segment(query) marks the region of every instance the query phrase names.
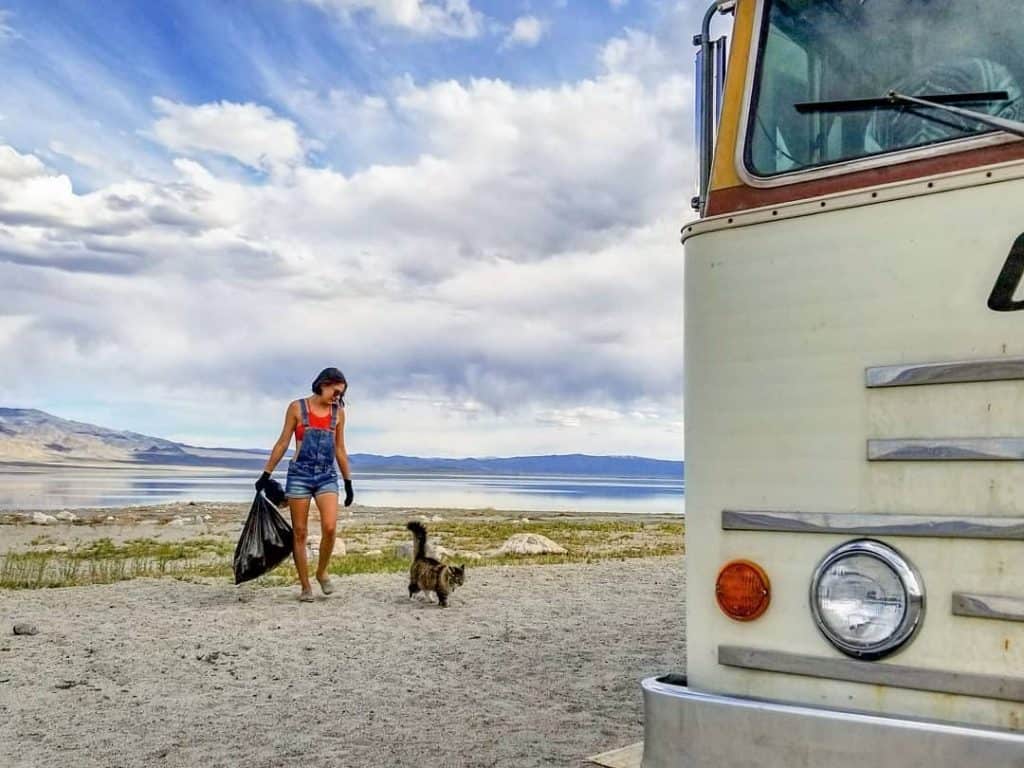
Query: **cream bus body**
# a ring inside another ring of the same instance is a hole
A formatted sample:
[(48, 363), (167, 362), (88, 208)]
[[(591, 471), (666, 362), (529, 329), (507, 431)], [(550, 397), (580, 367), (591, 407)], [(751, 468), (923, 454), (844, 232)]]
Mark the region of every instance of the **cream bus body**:
[[(1024, 766), (1024, 316), (1016, 290), (1024, 265), (1024, 150), (1019, 138), (988, 126), (947, 120), (948, 137), (925, 128), (929, 142), (889, 147), (858, 138), (869, 132), (892, 137), (904, 110), (882, 106), (838, 125), (823, 69), (843, 57), (828, 40), (805, 56), (820, 82), (803, 85), (792, 65), (770, 82), (771, 50), (783, 51), (832, 12), (855, 34), (880, 20), (891, 26), (892, 43), (921, 31), (900, 25), (935, 18), (925, 33), (941, 34), (950, 3), (913, 1), (738, 0), (713, 167), (700, 203), (704, 216), (683, 228), (686, 268), (687, 657), (685, 675), (645, 681), (645, 766)], [(924, 587), (923, 613), (909, 641), (876, 659), (845, 653), (828, 639), (813, 611), (812, 576), (831, 550), (863, 538), (893, 549), (916, 570)], [(716, 599), (716, 579), (723, 566), (741, 559), (761, 566), (771, 586), (768, 609), (751, 622), (729, 618)], [(826, 105), (802, 126), (781, 106), (765, 105), (772, 88)], [(1024, 83), (1024, 58), (1014, 58), (973, 91), (1007, 90), (1006, 103), (1021, 97), (1007, 73)], [(976, 35), (983, 41), (1003, 33), (991, 25), (1002, 8), (1006, 25), (1024, 31), (1015, 3), (988, 2)], [(971, 105), (973, 109), (1014, 119), (998, 98)], [(932, 96), (942, 79), (931, 75), (914, 93)], [(948, 64), (975, 71), (979, 42), (968, 57)], [(818, 131), (804, 152), (799, 139)], [(1001, 52), (997, 38), (986, 58)], [(903, 87), (912, 82), (909, 62)]]

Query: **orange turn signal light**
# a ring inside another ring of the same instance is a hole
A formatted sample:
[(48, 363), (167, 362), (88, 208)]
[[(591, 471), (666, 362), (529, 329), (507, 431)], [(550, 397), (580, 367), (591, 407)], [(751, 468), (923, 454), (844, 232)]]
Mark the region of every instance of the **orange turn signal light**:
[(716, 582), (716, 598), (719, 606), (724, 613), (731, 618), (740, 621), (750, 621), (758, 618), (766, 611), (770, 602), (770, 584), (765, 570), (755, 563), (747, 560), (736, 560), (728, 563), (720, 570)]

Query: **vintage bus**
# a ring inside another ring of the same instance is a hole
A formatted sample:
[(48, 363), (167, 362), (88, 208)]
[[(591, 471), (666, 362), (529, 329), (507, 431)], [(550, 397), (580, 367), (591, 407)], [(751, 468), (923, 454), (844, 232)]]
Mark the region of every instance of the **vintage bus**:
[(1020, 0), (719, 0), (708, 11), (698, 42), (701, 169), (696, 218), (685, 225), (685, 423), (687, 494), (687, 653), (684, 671), (643, 681), (645, 720), (644, 767), (793, 768), (1024, 766), (1024, 6)]

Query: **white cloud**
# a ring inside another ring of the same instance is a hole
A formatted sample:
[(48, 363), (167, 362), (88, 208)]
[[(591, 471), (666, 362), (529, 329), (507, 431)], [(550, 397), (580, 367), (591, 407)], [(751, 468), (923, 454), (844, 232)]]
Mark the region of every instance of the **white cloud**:
[(49, 149), (52, 153), (66, 157), (72, 160), (81, 166), (94, 169), (102, 169), (105, 164), (105, 159), (92, 153), (87, 150), (83, 150), (76, 147), (70, 147), (63, 142), (54, 140), (49, 143)]
[(368, 14), (379, 24), (403, 29), (413, 33), (428, 36), (446, 36), (460, 38), (474, 38), (481, 34), (483, 27), (483, 16), (471, 7), (469, 0), (446, 0), (435, 2), (427, 0), (304, 0), (327, 10), (334, 11), (347, 19), (354, 15), (362, 13)]
[(64, 381), (71, 370), (78, 395), (120, 402), (161, 402), (161, 408), (144, 418), (163, 419), (181, 433), (201, 433), (210, 403), (232, 402), (253, 426), (232, 438), (235, 444), (267, 445), (275, 438), (285, 401), (306, 391), (314, 371), (333, 363), (350, 376), (350, 450), (458, 455), (579, 450), (679, 456), (682, 382), (682, 255), (678, 240), (691, 164), (688, 110), (693, 88), (687, 76), (672, 70), (655, 40), (632, 34), (605, 47), (598, 76), (554, 87), (524, 88), (494, 79), (417, 83), (404, 79), (380, 94), (305, 94), (304, 110), (336, 109), (367, 125), (345, 132), (386, 133), (413, 152), (408, 159), (345, 173), (304, 164), (299, 128), (261, 105), (216, 104), (192, 107), (159, 100), (156, 135), (177, 152), (225, 154), (252, 167), (288, 166), (291, 171), (244, 182), (223, 176), (203, 158), (178, 159), (162, 184), (130, 177), (85, 193), (35, 156), (0, 147), (0, 307), (18, 323), (0, 337), (0, 357), (27, 376), (0, 378), (0, 402), (47, 406), (42, 381)]
[(623, 75), (631, 75), (645, 82), (667, 81), (677, 75), (679, 70), (679, 62), (653, 35), (628, 28), (623, 31), (623, 36), (611, 40), (601, 49), (600, 60), (607, 72)]
[(254, 169), (271, 170), (301, 161), (304, 151), (301, 138), (294, 122), (277, 116), (267, 107), (250, 103), (239, 104), (225, 101), (192, 106), (181, 104), (155, 96), (152, 104), (162, 116), (153, 126), (153, 134), (158, 141), (173, 151), (185, 153), (208, 152), (232, 158)]
[(0, 146), (0, 179), (9, 180), (25, 179), (41, 175), (44, 171), (44, 165), (35, 155), (22, 155), (9, 146)]
[(617, 9), (624, 7), (630, 0), (609, 0), (609, 4), (612, 8)]
[(9, 11), (4, 9), (0, 9), (0, 44), (1, 42), (19, 37), (19, 35), (13, 26), (9, 25), (9, 20), (13, 14)]
[(503, 42), (503, 47), (507, 48), (516, 47), (536, 47), (547, 32), (548, 25), (540, 19), (534, 16), (521, 16), (515, 20), (511, 29)]

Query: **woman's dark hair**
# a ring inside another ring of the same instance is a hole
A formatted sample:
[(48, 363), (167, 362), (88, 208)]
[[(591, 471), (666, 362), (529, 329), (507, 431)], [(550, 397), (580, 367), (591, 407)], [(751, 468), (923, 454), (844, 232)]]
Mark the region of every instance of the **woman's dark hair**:
[[(312, 391), (316, 394), (321, 394), (321, 390), (324, 385), (339, 383), (345, 384), (346, 392), (348, 383), (346, 378), (342, 371), (334, 367), (329, 367), (321, 371), (317, 376), (312, 383)], [(340, 400), (340, 404), (344, 406), (344, 393)]]

